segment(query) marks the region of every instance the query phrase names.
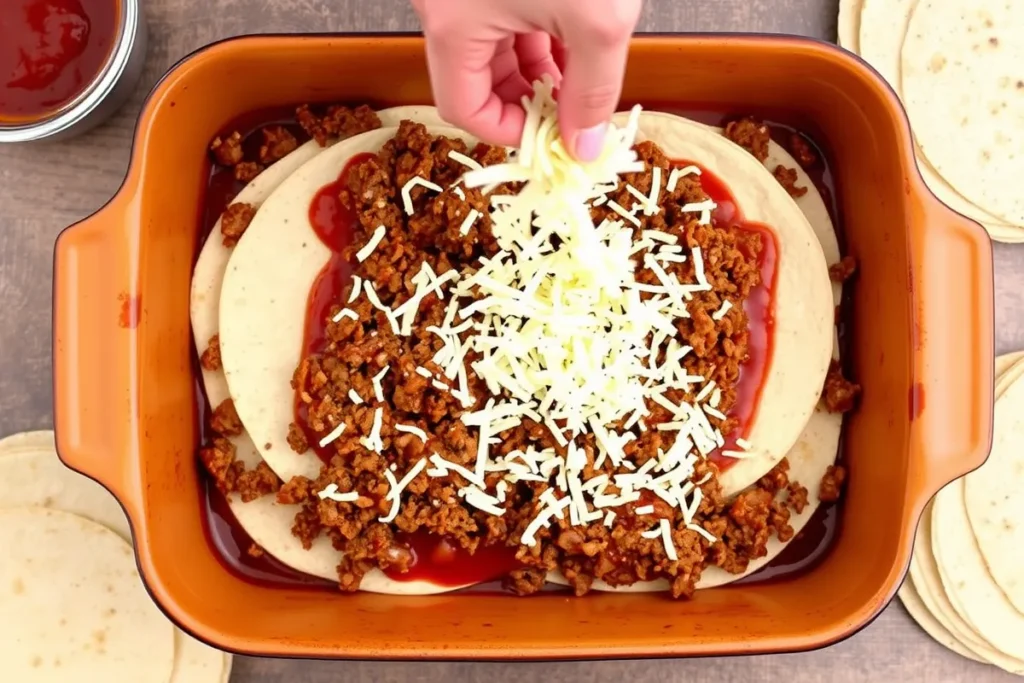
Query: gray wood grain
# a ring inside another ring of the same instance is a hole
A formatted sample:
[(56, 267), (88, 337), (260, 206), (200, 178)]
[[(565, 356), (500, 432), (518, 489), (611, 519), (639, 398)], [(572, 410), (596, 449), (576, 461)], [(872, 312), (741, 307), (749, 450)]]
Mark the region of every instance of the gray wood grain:
[[(50, 338), (52, 243), (61, 229), (96, 210), (116, 191), (126, 171), (133, 125), (146, 92), (167, 68), (196, 48), (218, 39), (244, 33), (417, 30), (417, 21), (405, 0), (150, 0), (145, 3), (151, 38), (145, 74), (131, 102), (111, 122), (70, 143), (0, 148), (0, 374), (0, 434), (52, 426)], [(233, 683), (444, 681), (449, 680), (488, 683), (524, 683), (538, 680), (610, 682), (623, 680), (727, 682), (784, 680), (809, 683), (819, 681), (993, 681), (1013, 679), (994, 669), (970, 662), (945, 650), (917, 628), (898, 604), (892, 605), (866, 630), (840, 644), (812, 653), (779, 656), (696, 660), (538, 664), (317, 662), (236, 657)], [(736, 31), (782, 32), (834, 39), (837, 0), (647, 0), (640, 27), (644, 31)], [(1020, 314), (1024, 309), (1024, 248), (996, 245), (997, 350), (1001, 352), (1024, 347)]]

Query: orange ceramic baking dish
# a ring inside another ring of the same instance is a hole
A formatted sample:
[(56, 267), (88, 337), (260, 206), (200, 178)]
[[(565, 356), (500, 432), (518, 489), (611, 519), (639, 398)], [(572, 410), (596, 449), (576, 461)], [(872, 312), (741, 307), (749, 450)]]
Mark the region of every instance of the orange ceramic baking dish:
[(625, 102), (703, 104), (722, 111), (769, 116), (812, 132), (828, 151), (837, 180), (847, 251), (860, 261), (852, 304), (852, 367), (864, 389), (862, 407), (847, 423), (844, 448), (851, 474), (839, 537), (822, 563), (794, 579), (703, 591), (691, 602), (675, 602), (658, 595), (594, 594), (579, 600), (555, 593), (526, 598), (480, 593), (411, 598), (270, 587), (246, 582), (228, 571), (208, 544), (200, 512), (201, 483), (194, 456), (198, 432), (188, 302), (207, 167), (206, 148), (213, 135), (237, 115), (269, 107), (315, 101), (349, 101), (391, 105), (431, 101), (421, 39), (414, 37), (248, 37), (209, 46), (179, 64), (157, 85), (140, 117), (128, 176), (118, 194), (99, 213), (62, 233), (56, 246), (54, 351), (57, 443), (63, 461), (109, 487), (130, 515), (142, 574), (155, 600), (187, 631), (226, 650), (264, 655), (354, 658), (610, 658), (792, 651), (817, 647), (845, 638), (869, 622), (892, 598), (908, 565), (914, 529), (923, 505), (942, 485), (982, 464), (991, 446), (993, 372), (993, 281), (990, 243), (980, 227), (947, 209), (928, 192), (916, 170), (908, 126), (894, 93), (863, 63), (828, 44), (786, 37), (648, 37), (634, 41), (624, 91)]

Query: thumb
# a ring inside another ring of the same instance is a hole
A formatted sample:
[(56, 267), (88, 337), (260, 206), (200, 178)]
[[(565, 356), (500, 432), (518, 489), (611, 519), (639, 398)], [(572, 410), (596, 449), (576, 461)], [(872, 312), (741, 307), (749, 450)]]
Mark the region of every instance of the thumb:
[(580, 21), (565, 38), (565, 66), (558, 96), (560, 132), (568, 151), (581, 161), (592, 161), (599, 155), (603, 147), (607, 125), (618, 104), (621, 93), (631, 34), (639, 15), (639, 2), (631, 16), (622, 16), (626, 7), (635, 3), (618, 1), (618, 16), (595, 16), (593, 10), (587, 18), (579, 17)]

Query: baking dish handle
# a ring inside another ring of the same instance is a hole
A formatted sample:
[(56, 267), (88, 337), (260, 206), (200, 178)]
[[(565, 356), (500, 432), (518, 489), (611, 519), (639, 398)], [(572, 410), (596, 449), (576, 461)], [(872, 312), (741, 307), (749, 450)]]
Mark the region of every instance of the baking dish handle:
[(919, 323), (914, 335), (915, 368), (909, 403), (913, 421), (912, 436), (922, 473), (921, 506), (946, 484), (983, 464), (991, 448), (993, 412), (994, 291), (992, 243), (983, 228), (930, 197), (924, 204), (924, 228), (913, 232), (914, 271), (912, 276), (913, 298)]
[(132, 519), (137, 505), (126, 482), (132, 444), (130, 427), (137, 412), (130, 378), (140, 313), (127, 251), (129, 227), (137, 221), (136, 205), (122, 192), (94, 215), (64, 230), (56, 241), (54, 263), (53, 316), (54, 420), (58, 453), (66, 465), (99, 482), (116, 496)]

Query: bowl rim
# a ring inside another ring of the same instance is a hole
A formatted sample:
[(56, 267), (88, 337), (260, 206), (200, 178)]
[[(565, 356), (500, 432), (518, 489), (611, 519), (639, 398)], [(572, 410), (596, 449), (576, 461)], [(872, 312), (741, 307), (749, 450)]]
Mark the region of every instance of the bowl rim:
[(140, 0), (117, 0), (120, 7), (115, 41), (101, 68), (88, 85), (67, 104), (41, 119), (31, 120), (25, 123), (7, 124), (0, 123), (0, 144), (30, 142), (51, 138), (74, 128), (92, 115), (112, 94), (128, 70), (135, 49), (143, 43), (139, 35), (144, 22)]

